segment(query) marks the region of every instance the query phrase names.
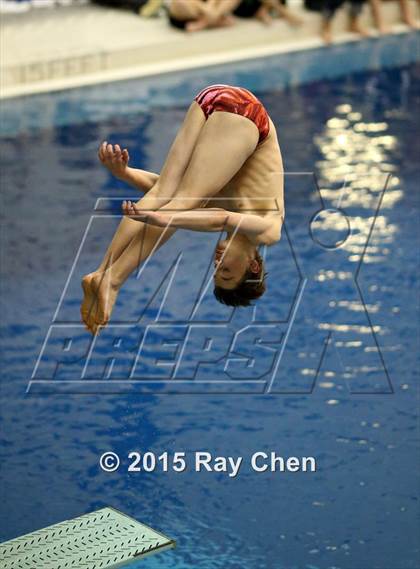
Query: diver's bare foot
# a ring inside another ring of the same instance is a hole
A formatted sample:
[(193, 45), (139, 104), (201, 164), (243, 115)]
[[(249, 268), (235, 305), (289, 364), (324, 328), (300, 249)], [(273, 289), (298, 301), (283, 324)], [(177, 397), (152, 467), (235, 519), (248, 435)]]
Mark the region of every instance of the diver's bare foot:
[(94, 336), (98, 334), (100, 327), (100, 326), (96, 321), (96, 317), (98, 310), (98, 301), (96, 296), (95, 296), (93, 305), (91, 311), (90, 310), (87, 326), (86, 326), (89, 332)]
[(96, 324), (96, 328), (99, 326), (105, 326), (108, 322), (111, 316), (112, 311), (119, 292), (119, 288), (112, 279), (111, 273), (111, 269), (109, 269), (104, 272), (95, 274), (92, 279), (91, 286), (96, 296), (97, 302), (96, 311), (94, 315), (94, 324)]
[(84, 276), (81, 283), (84, 294), (84, 297), (80, 309), (82, 320), (88, 329), (90, 329), (89, 323), (94, 312), (95, 305), (96, 301), (96, 296), (92, 288), (92, 281), (95, 275), (100, 273), (94, 272)]

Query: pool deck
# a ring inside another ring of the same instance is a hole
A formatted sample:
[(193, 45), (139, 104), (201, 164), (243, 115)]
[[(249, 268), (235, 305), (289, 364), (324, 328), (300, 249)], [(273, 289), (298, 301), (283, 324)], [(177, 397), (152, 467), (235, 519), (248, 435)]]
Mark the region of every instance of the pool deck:
[[(0, 26), (1, 55), (0, 60), (1, 83), (0, 98), (6, 98), (162, 73), (311, 48), (323, 45), (319, 36), (320, 18), (318, 14), (304, 11), (298, 6), (292, 6), (291, 10), (300, 15), (304, 24), (298, 28), (293, 28), (283, 21), (277, 20), (267, 27), (256, 21), (238, 20), (237, 24), (229, 28), (210, 30), (190, 34), (170, 28), (165, 17), (146, 19), (127, 11), (107, 9), (88, 4), (77, 6), (32, 9), (22, 14), (2, 14)], [(402, 33), (409, 28), (399, 23), (399, 10), (396, 2), (385, 2), (383, 8), (386, 22), (392, 25), (392, 33)], [(354, 41), (357, 36), (346, 31), (347, 14), (342, 9), (334, 21), (334, 42)], [(371, 28), (372, 24), (369, 6), (365, 6), (362, 18), (362, 23)], [(413, 0), (413, 11), (417, 6)]]

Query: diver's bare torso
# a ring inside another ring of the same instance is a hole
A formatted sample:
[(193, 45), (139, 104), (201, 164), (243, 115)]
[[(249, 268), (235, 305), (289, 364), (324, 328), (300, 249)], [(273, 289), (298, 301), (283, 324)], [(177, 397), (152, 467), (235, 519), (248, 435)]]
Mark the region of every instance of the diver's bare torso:
[(284, 213), (283, 176), (283, 164), (275, 127), (270, 118), (270, 131), (266, 139), (258, 145), (256, 149), (225, 187), (223, 187), (215, 197), (204, 201), (201, 207), (210, 208), (222, 208), (226, 210), (254, 214), (262, 217), (273, 216), (273, 222), (281, 223)]

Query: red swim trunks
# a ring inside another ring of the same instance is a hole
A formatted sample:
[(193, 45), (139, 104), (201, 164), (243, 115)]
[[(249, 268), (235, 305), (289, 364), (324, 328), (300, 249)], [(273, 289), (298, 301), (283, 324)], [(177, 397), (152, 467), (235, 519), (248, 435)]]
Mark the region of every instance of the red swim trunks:
[(222, 111), (240, 115), (252, 121), (257, 126), (259, 133), (259, 143), (263, 142), (268, 135), (269, 131), (269, 118), (267, 112), (261, 102), (250, 92), (243, 88), (226, 85), (212, 85), (202, 90), (194, 99), (200, 106), (207, 119), (214, 111)]

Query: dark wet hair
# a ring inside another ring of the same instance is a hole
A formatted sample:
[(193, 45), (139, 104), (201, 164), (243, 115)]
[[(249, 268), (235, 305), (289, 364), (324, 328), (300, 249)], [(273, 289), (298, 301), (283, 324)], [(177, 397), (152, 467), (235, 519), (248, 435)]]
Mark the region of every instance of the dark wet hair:
[(265, 280), (267, 274), (264, 270), (264, 263), (262, 258), (257, 251), (255, 257), (259, 264), (260, 268), (259, 272), (255, 273), (248, 269), (236, 288), (232, 289), (226, 289), (217, 285), (213, 291), (216, 298), (220, 303), (230, 306), (247, 306), (251, 305), (251, 301), (257, 299), (263, 295), (266, 289)]

